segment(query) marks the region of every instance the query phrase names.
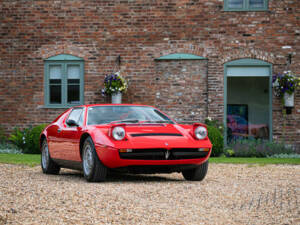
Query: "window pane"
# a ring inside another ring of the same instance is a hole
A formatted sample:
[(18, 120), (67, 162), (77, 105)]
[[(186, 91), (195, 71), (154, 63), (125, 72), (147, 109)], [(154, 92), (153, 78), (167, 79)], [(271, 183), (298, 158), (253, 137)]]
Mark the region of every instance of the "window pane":
[(80, 103), (80, 85), (68, 85), (68, 103), (74, 104), (76, 103)]
[(50, 84), (61, 84), (61, 79), (50, 79)]
[(80, 82), (80, 80), (78, 79), (68, 79), (68, 84), (79, 84)]
[(228, 0), (228, 8), (232, 8), (236, 9), (243, 8), (243, 0)]
[(244, 76), (259, 77), (263, 76), (268, 77), (269, 75), (269, 67), (264, 66), (260, 67), (245, 67), (247, 68), (240, 66), (236, 66), (232, 67), (228, 67), (227, 70), (227, 76), (232, 76), (230, 77), (237, 76)]
[(50, 65), (49, 70), (50, 75), (50, 79), (61, 79), (62, 75), (61, 66), (59, 65)]
[(250, 6), (250, 8), (263, 8), (264, 6), (264, 0), (250, 0), (250, 4), (249, 2)]
[(245, 139), (250, 140), (254, 140), (263, 139), (268, 140), (269, 138), (269, 77), (228, 77), (227, 80), (227, 128), (227, 142), (230, 143)]
[(50, 85), (50, 104), (61, 104), (61, 85)]
[(83, 111), (82, 108), (77, 108), (79, 109), (73, 109), (68, 118), (68, 120), (71, 119), (75, 121), (76, 122), (78, 122), (82, 112)]
[(69, 65), (67, 68), (68, 79), (80, 79), (80, 66), (78, 65)]
[(80, 103), (80, 66), (78, 65), (68, 65), (67, 67), (68, 85), (68, 103), (73, 104)]

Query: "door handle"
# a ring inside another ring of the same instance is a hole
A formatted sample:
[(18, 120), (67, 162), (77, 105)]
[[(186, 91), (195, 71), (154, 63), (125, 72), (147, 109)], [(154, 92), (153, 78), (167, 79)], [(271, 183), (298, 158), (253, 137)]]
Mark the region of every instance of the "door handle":
[(59, 127), (57, 131), (59, 133), (62, 131)]

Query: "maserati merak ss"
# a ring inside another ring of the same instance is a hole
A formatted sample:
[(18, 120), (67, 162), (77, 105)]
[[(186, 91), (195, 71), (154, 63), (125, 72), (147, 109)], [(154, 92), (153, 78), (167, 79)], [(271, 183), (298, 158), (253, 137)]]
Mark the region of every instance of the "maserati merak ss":
[(41, 158), (41, 165), (43, 173), (48, 174), (58, 174), (61, 168), (66, 168), (82, 170), (84, 176), (87, 181), (92, 182), (104, 181), (109, 175), (111, 171), (117, 172), (150, 174), (153, 173), (165, 173), (180, 172), (186, 180), (197, 181), (203, 180), (206, 175), (208, 167), (208, 159), (211, 153), (212, 145), (207, 135), (207, 129), (205, 125), (200, 123), (195, 123), (191, 125), (183, 125), (177, 123), (164, 113), (156, 108), (144, 105), (122, 104), (95, 104), (72, 107), (56, 118), (53, 122), (44, 129), (40, 136)]

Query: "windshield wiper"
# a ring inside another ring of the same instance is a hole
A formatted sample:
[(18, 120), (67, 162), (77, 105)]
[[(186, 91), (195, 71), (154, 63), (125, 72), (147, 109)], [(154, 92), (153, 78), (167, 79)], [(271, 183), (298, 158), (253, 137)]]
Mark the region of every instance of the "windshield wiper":
[(110, 122), (110, 124), (121, 123), (139, 123), (139, 120), (133, 119), (129, 119), (127, 120), (122, 120), (114, 121)]
[(140, 123), (173, 123), (171, 121), (163, 120), (147, 120), (143, 121), (140, 121)]
[(125, 120), (119, 120), (110, 122), (110, 124), (123, 123), (137, 123), (142, 124), (146, 123), (150, 124), (149, 123), (153, 124), (158, 123), (173, 123), (172, 121), (164, 120), (145, 120), (141, 121), (136, 119), (129, 119)]

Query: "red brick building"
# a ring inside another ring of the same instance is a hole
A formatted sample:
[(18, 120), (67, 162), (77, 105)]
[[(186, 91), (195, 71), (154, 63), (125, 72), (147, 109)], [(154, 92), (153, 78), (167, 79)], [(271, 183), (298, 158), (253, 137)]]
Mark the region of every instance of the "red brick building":
[[(101, 0), (73, 1), (61, 0), (50, 1), (4, 0), (0, 4), (0, 125), (9, 131), (16, 126), (23, 127), (51, 121), (67, 107), (71, 105), (108, 102), (109, 100), (101, 96), (104, 76), (112, 72), (117, 56), (121, 57), (120, 71), (129, 82), (129, 90), (123, 97), (123, 102), (155, 105), (170, 114), (175, 120), (192, 121), (203, 121), (207, 116), (227, 122), (240, 119), (248, 124), (266, 128), (264, 138), (282, 139), (300, 146), (300, 90), (295, 95), (295, 104), (291, 114), (285, 114), (281, 100), (274, 96), (270, 85), (271, 75), (289, 69), (300, 76), (300, 0), (154, 0)], [(247, 133), (255, 136), (249, 125)], [(238, 117), (231, 116), (238, 111)]]

